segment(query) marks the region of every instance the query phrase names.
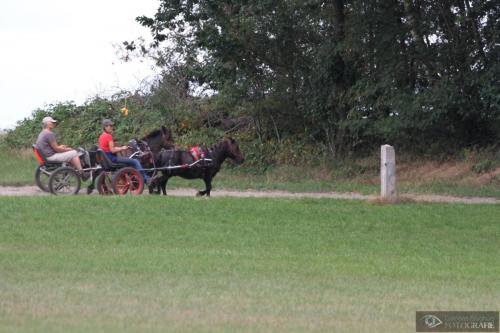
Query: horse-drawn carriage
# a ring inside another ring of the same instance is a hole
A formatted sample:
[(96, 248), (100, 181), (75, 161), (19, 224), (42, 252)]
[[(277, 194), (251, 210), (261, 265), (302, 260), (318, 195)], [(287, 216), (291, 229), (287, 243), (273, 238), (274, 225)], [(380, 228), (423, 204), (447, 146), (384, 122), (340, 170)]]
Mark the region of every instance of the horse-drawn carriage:
[(144, 180), (138, 171), (125, 165), (111, 162), (104, 152), (98, 149), (89, 151), (79, 148), (80, 158), (83, 169), (78, 171), (65, 163), (48, 161), (41, 150), (40, 150), (33, 144), (33, 150), (36, 158), (39, 164), (35, 171), (35, 181), (38, 187), (42, 190), (57, 195), (71, 195), (78, 194), (81, 187), (82, 181), (89, 181), (90, 185), (88, 186), (87, 193), (91, 193), (96, 186), (100, 194), (138, 194), (142, 193), (144, 185)]
[[(105, 153), (96, 147), (87, 151), (79, 147), (80, 159), (83, 169), (79, 171), (64, 163), (48, 161), (43, 152), (33, 145), (34, 154), (39, 164), (35, 171), (35, 182), (41, 190), (55, 194), (78, 194), (83, 180), (89, 180), (90, 184), (86, 190), (89, 195), (96, 187), (100, 194), (141, 194), (144, 187), (144, 179), (138, 171), (125, 165), (112, 162)], [(136, 140), (129, 141), (129, 156), (141, 160), (147, 159), (152, 160), (153, 153), (173, 146), (171, 132), (162, 125), (162, 128), (152, 132), (141, 139), (139, 145)]]
[[(158, 187), (157, 193), (161, 190), (166, 194), (165, 188), (169, 178), (173, 176), (178, 176), (189, 179), (200, 178), (204, 180), (206, 187), (205, 191), (199, 191), (198, 195), (210, 195), (211, 181), (220, 169), (222, 163), (228, 156), (240, 164), (244, 159), (234, 139), (227, 139), (208, 149), (199, 148), (188, 151), (174, 149), (170, 133), (164, 126), (161, 130), (155, 131), (140, 140), (130, 140), (129, 145), (129, 158), (134, 158), (140, 160), (144, 172), (150, 177), (155, 179), (154, 185)], [(83, 180), (89, 180), (90, 184), (86, 190), (89, 195), (95, 187), (101, 195), (109, 195), (113, 194), (124, 195), (128, 194), (137, 195), (143, 192), (145, 181), (140, 171), (128, 166), (111, 161), (101, 149), (92, 149), (88, 151), (80, 149), (80, 159), (82, 163), (83, 170), (79, 171), (63, 163), (57, 163), (48, 161), (40, 150), (39, 151), (34, 144), (33, 149), (39, 165), (35, 172), (35, 180), (38, 187), (44, 191), (57, 195), (68, 194), (78, 194)], [(152, 184), (149, 189), (150, 193), (154, 193)]]

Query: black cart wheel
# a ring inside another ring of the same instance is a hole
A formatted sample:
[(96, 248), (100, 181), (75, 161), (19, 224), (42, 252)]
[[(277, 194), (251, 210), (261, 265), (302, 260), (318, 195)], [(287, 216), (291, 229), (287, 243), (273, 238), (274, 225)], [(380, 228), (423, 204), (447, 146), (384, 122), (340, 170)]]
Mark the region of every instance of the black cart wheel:
[(99, 194), (104, 195), (113, 195), (112, 176), (111, 172), (107, 172), (103, 171), (97, 177), (95, 183), (96, 181), (96, 186)]
[(49, 178), (49, 189), (52, 194), (59, 195), (76, 195), (80, 189), (81, 184), (81, 180), (79, 175), (73, 168), (69, 167), (60, 167), (53, 172)]
[(112, 183), (114, 193), (120, 195), (124, 195), (128, 194), (133, 195), (138, 195), (142, 193), (144, 188), (144, 180), (141, 174), (135, 169), (131, 167), (127, 167), (120, 169), (114, 173)]
[(38, 166), (35, 171), (35, 182), (38, 187), (43, 191), (46, 192), (50, 192), (48, 184), (49, 182), (49, 178), (51, 174), (55, 169), (54, 170), (50, 170), (45, 166)]

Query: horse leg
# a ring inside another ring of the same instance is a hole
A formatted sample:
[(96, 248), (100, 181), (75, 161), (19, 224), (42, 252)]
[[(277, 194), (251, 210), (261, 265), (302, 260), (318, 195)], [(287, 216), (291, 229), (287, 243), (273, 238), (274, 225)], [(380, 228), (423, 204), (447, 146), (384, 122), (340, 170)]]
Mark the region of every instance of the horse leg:
[(210, 195), (212, 187), (211, 182), (212, 178), (211, 177), (206, 179), (205, 178), (206, 192), (207, 197), (210, 197)]
[(163, 176), (157, 176), (153, 183), (149, 185), (149, 188), (150, 194), (154, 194), (159, 195), (162, 191), (165, 196), (166, 194), (166, 181), (167, 183), (169, 177), (165, 175), (161, 175)]
[(148, 185), (149, 194), (154, 194), (159, 195), (160, 193), (160, 183), (164, 177), (165, 176), (154, 176), (156, 177), (152, 179), (154, 180)]
[(87, 187), (87, 194), (89, 195), (93, 192), (94, 188), (94, 184), (93, 183), (91, 184)]
[(163, 194), (163, 195), (167, 195), (166, 190), (166, 186), (168, 181), (170, 177), (166, 176), (164, 176), (161, 183), (159, 183), (159, 187), (160, 187)]
[(95, 187), (95, 181), (96, 177), (95, 173), (92, 178), (92, 182), (91, 183), (87, 188), (87, 194), (90, 195), (93, 191)]
[(161, 176), (157, 176), (157, 177), (154, 181), (152, 185), (153, 186), (155, 190), (155, 194), (160, 195), (162, 187), (161, 187), (167, 176), (166, 176), (162, 174)]
[(210, 196), (210, 192), (212, 187), (211, 186), (211, 178), (204, 178), (205, 186), (206, 187), (204, 191), (199, 191), (197, 194), (197, 196), (201, 196), (206, 195), (209, 197)]

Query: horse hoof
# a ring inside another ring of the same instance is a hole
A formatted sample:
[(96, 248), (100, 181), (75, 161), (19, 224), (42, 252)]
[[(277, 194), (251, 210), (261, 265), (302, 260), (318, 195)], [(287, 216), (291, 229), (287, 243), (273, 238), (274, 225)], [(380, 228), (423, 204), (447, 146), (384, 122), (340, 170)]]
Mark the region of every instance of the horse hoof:
[(156, 187), (152, 185), (149, 185), (148, 188), (149, 194), (152, 195), (159, 195), (160, 193), (160, 191), (155, 189), (157, 188)]
[(93, 191), (94, 187), (92, 186), (88, 186), (87, 189), (87, 195), (90, 195)]
[(196, 197), (200, 197), (203, 196), (203, 193), (199, 192), (197, 192)]

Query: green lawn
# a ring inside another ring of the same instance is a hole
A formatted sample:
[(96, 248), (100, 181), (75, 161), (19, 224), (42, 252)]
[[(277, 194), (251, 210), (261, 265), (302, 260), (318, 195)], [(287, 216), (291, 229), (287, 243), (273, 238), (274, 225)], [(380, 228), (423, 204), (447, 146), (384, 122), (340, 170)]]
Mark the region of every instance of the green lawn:
[(0, 150), (0, 186), (12, 186), (35, 185), (34, 175), (37, 164), (35, 159), (29, 151), (24, 151), (21, 153), (16, 153)]
[(296, 200), (215, 198), (209, 199), (149, 197), (0, 197), (0, 332), (141, 332), (145, 331), (226, 332), (249, 331), (282, 332), (415, 332), (415, 310), (498, 310), (500, 306), (500, 205), (440, 205), (406, 204), (390, 206), (371, 205), (366, 203), (329, 200)]

